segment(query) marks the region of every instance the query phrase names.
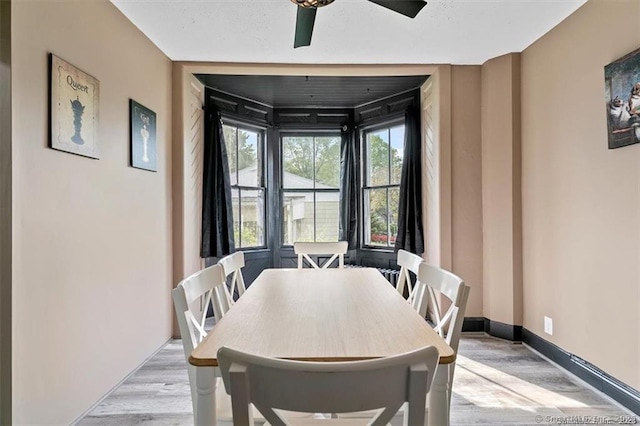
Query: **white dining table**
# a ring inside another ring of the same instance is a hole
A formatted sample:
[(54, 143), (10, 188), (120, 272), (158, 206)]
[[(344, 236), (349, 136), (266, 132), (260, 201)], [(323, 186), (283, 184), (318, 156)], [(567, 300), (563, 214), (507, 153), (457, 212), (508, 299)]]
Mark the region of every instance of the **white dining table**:
[(216, 425), (215, 402), (217, 355), (218, 348), (224, 346), (263, 356), (297, 360), (328, 362), (371, 359), (396, 355), (431, 345), (437, 347), (439, 354), (439, 366), (428, 396), (429, 424), (435, 426), (449, 425), (449, 387), (447, 371), (439, 371), (455, 361), (456, 354), (447, 344), (375, 268), (345, 268), (341, 269), (268, 269), (263, 271), (248, 289), (191, 354), (189, 362), (196, 367), (197, 395), (195, 425)]

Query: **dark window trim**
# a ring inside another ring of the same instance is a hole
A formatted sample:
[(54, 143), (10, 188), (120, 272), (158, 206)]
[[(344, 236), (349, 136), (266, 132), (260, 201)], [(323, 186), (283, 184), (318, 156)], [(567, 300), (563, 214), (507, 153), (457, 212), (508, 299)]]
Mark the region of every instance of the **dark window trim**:
[(386, 189), (399, 188), (400, 184), (396, 184), (379, 185), (373, 186), (362, 186), (363, 191), (364, 190), (371, 189)]
[(207, 87), (206, 93), (208, 98), (219, 108), (223, 117), (239, 120), (257, 125), (269, 127), (273, 124), (273, 109), (268, 106), (249, 99), (244, 98), (215, 89)]
[(266, 247), (254, 247), (238, 248), (239, 251), (241, 251), (249, 253), (267, 253), (271, 251), (268, 247), (264, 246)]
[(353, 122), (354, 108), (327, 108), (301, 107), (299, 108), (274, 108), (274, 123), (277, 128), (284, 131), (310, 130), (326, 131), (339, 130), (340, 126), (348, 122)]
[(262, 124), (249, 122), (246, 118), (242, 119), (228, 115), (228, 113), (222, 112), (221, 114), (223, 125), (232, 125), (238, 127), (243, 127), (248, 130), (257, 131), (266, 131), (269, 127)]
[(285, 192), (299, 192), (303, 193), (308, 192), (329, 193), (334, 192), (338, 192), (341, 190), (338, 188), (280, 188)]
[(266, 188), (264, 187), (260, 187), (256, 186), (256, 187), (251, 186), (237, 185), (232, 185), (232, 187), (237, 189), (244, 190), (262, 190)]
[(381, 253), (382, 253), (386, 254), (395, 252), (394, 247), (369, 246), (363, 246), (358, 249), (362, 252)]
[[(12, 0), (0, 2), (0, 157), (2, 161), (0, 167), (0, 205), (4, 206), (0, 210), (0, 424), (12, 424), (12, 393), (16, 396), (12, 381), (19, 373), (12, 373), (12, 365), (15, 366), (12, 353), (16, 346), (12, 341), (12, 326), (18, 322), (12, 318), (12, 284), (17, 288), (17, 280), (12, 281), (12, 262), (17, 258), (12, 253), (12, 223), (12, 180), (16, 180), (12, 175), (13, 166), (11, 160), (12, 145), (17, 146), (17, 139), (12, 137), (12, 115), (11, 94), (12, 90), (11, 73), (16, 71), (16, 67), (12, 67), (12, 43), (15, 50), (21, 48), (15, 44), (16, 38), (12, 41)], [(14, 19), (13, 26), (18, 25)], [(19, 2), (13, 0), (14, 5)]]
[(294, 137), (298, 136), (303, 137), (307, 137), (318, 136), (319, 133), (323, 135), (320, 137), (333, 136), (340, 137), (340, 128), (318, 128), (317, 130), (301, 129), (288, 128), (286, 129), (280, 129), (280, 137)]
[(404, 124), (404, 113), (396, 116), (387, 116), (383, 118), (379, 121), (371, 122), (361, 126), (360, 129), (361, 133), (370, 132), (387, 128), (399, 126)]

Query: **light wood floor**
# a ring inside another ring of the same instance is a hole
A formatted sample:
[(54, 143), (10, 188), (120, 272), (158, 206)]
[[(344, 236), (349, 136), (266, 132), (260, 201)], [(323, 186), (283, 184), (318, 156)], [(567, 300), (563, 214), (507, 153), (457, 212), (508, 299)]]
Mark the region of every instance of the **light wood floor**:
[[(545, 416), (597, 416), (634, 415), (579, 380), (567, 374), (521, 344), (515, 344), (485, 336), (465, 335), (461, 341), (453, 388), (451, 415), (451, 425), (529, 425), (552, 424)], [(128, 379), (84, 418), (80, 420), (79, 425), (188, 425), (193, 424), (189, 385), (181, 341), (172, 341)], [(536, 416), (543, 416), (541, 421), (536, 421)]]

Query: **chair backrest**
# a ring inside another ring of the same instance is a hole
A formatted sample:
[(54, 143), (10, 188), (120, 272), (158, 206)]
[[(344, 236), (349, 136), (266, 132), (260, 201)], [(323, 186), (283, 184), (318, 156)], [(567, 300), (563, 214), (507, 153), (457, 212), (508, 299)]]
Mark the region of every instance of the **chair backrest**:
[(229, 300), (229, 305), (233, 305), (235, 302), (234, 296), (237, 289), (238, 299), (246, 290), (246, 288), (243, 276), (241, 270), (245, 265), (244, 253), (242, 251), (238, 251), (219, 260), (218, 263), (222, 266), (224, 274), (227, 279), (231, 276), (227, 294)]
[[(326, 269), (333, 263), (336, 258), (339, 260), (338, 265), (339, 268), (344, 268), (344, 254), (346, 254), (348, 247), (348, 243), (345, 241), (341, 241), (337, 242), (294, 242), (294, 251), (298, 256), (298, 268), (301, 269), (304, 263), (303, 259), (306, 259), (313, 268), (318, 269)], [(332, 256), (321, 266), (317, 264), (309, 255), (327, 255), (332, 253)]]
[[(422, 317), (426, 317), (427, 307), (427, 303), (424, 296), (425, 288), (417, 279), (419, 266), (423, 261), (422, 257), (404, 250), (400, 249), (397, 254), (397, 264), (401, 267), (396, 287), (397, 291), (404, 296), (404, 290), (406, 285), (408, 292), (407, 300)], [(411, 272), (417, 277), (413, 282), (409, 273)]]
[(234, 425), (252, 425), (248, 406), (251, 402), (271, 424), (287, 424), (273, 409), (279, 409), (291, 411), (343, 413), (385, 408), (369, 425), (387, 425), (404, 403), (408, 401), (408, 425), (425, 425), (425, 411), (426, 397), (432, 382), (439, 356), (435, 347), (427, 347), (396, 356), (363, 361), (339, 362), (307, 362), (261, 357), (224, 347), (219, 350), (217, 355), (226, 391), (231, 396)]
[[(435, 323), (434, 328), (453, 350), (457, 351), (470, 287), (466, 286), (461, 278), (445, 270), (423, 262), (419, 266), (418, 278), (419, 284), (426, 287), (434, 313), (435, 319)], [(449, 299), (452, 302), (446, 312), (443, 312), (441, 301), (437, 297), (438, 293)], [(422, 299), (426, 299), (425, 295)]]
[[(224, 277), (221, 265), (215, 265), (197, 272), (181, 281), (176, 288), (171, 291), (184, 347), (187, 358), (193, 350), (207, 334), (204, 327), (209, 302), (213, 304), (214, 315), (218, 321), (228, 309), (227, 298), (224, 292)], [(194, 310), (194, 302), (202, 297), (202, 304)]]
[[(228, 308), (227, 299), (225, 292), (226, 286), (222, 266), (215, 265), (195, 273), (181, 281), (176, 288), (172, 290), (172, 295), (183, 346), (189, 377), (194, 414), (197, 394), (195, 367), (188, 363), (188, 359), (191, 353), (207, 334), (204, 327), (209, 304), (211, 301), (214, 311), (214, 315), (217, 321), (222, 317)], [(196, 302), (201, 298), (201, 303)], [(194, 305), (198, 305), (195, 310)]]

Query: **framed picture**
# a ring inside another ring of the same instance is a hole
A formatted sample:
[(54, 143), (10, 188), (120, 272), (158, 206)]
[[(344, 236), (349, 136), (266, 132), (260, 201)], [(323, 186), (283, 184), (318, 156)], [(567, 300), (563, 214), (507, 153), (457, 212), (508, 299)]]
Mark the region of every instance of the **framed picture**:
[(156, 113), (130, 98), (130, 118), (131, 166), (151, 171), (157, 171), (156, 129)]
[(99, 160), (98, 129), (100, 81), (51, 53), (50, 55), (50, 99), (49, 112), (50, 126), (49, 143), (51, 148), (92, 158)]
[(633, 144), (640, 142), (640, 49), (639, 49), (605, 66), (605, 95), (608, 129), (608, 148), (612, 149)]

